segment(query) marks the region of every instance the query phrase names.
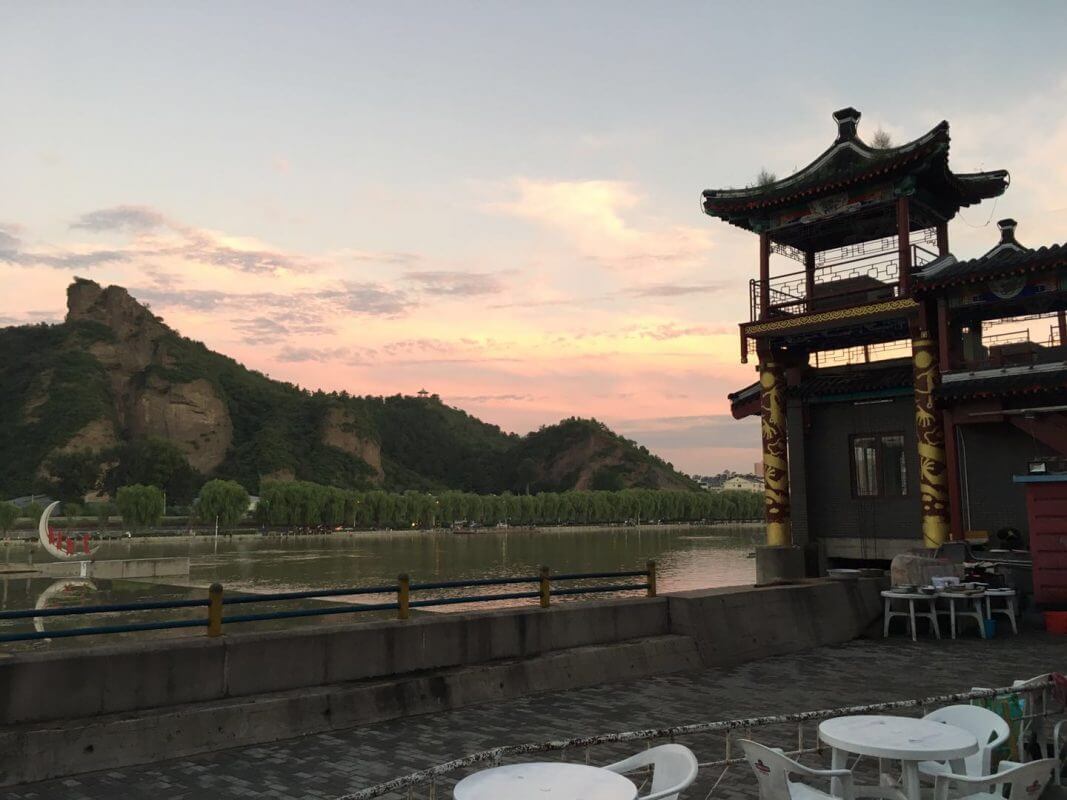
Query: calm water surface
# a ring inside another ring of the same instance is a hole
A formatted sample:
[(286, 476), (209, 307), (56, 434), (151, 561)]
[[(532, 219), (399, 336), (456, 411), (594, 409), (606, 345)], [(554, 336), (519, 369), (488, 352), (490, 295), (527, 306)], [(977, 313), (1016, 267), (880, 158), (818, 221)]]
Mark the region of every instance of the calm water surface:
[[(648, 560), (656, 560), (660, 592), (753, 583), (755, 561), (747, 557), (760, 530), (755, 526), (715, 527), (524, 531), (516, 530), (459, 535), (446, 532), (349, 533), (324, 536), (220, 537), (217, 543), (209, 536), (107, 541), (96, 555), (99, 559), (191, 557), (189, 578), (161, 578), (165, 583), (130, 581), (63, 581), (14, 575), (0, 575), (0, 608), (11, 609), (149, 600), (204, 596), (206, 585), (220, 581), (229, 593), (395, 585), (398, 573), (408, 573), (413, 583), (536, 575), (542, 563), (558, 573), (642, 570)], [(203, 615), (203, 609), (184, 613), (174, 611), (72, 618), (47, 619), (47, 629)], [(534, 590), (536, 585), (414, 592), (412, 599)], [(42, 561), (40, 548), (22, 544), (8, 544), (3, 555), (8, 567), (27, 561), (30, 549)], [(0, 633), (34, 629), (32, 621), (0, 621)], [(241, 607), (233, 613), (296, 606), (265, 603)], [(361, 596), (340, 602), (390, 602), (395, 596)], [(346, 616), (303, 619), (297, 624), (321, 624), (351, 619)], [(63, 646), (102, 641), (99, 637), (50, 640)], [(441, 611), (487, 607), (495, 603), (443, 607)], [(275, 627), (280, 623), (248, 623), (240, 629)]]

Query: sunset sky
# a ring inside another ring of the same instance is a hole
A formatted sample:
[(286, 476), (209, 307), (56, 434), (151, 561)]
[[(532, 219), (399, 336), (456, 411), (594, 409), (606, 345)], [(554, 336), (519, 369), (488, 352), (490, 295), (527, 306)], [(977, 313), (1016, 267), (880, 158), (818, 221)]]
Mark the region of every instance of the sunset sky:
[(750, 184), (762, 167), (783, 176), (808, 162), (834, 140), (831, 112), (849, 104), (862, 110), (861, 137), (883, 127), (900, 144), (949, 119), (954, 170), (1009, 169), (1013, 183), (1004, 198), (964, 211), (950, 226), (952, 249), (960, 257), (979, 255), (996, 241), (995, 219), (1014, 216), (1024, 245), (1067, 241), (1067, 4), (979, 2), (801, 3), (455, 2), (9, 2), (0, 4), (0, 325), (59, 320), (73, 275), (124, 286), (178, 330), (279, 379), (358, 394), (437, 392), (444, 401), (519, 433), (570, 415), (595, 416), (692, 473), (751, 468), (759, 453), (757, 426), (730, 419), (726, 394), (755, 380), (752, 367), (739, 364), (737, 325), (748, 314), (747, 281), (756, 274), (756, 237), (701, 215), (701, 189)]

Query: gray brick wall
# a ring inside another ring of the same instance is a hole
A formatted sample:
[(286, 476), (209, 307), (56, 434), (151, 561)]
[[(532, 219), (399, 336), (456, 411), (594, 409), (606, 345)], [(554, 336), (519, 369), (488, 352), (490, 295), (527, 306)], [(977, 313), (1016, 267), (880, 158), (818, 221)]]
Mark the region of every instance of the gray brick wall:
[[(875, 403), (851, 401), (810, 405), (806, 446), (807, 484), (807, 532), (812, 539), (835, 537), (921, 538), (921, 518), (918, 490), (918, 459), (914, 426), (913, 404), (910, 397), (896, 397)], [(869, 433), (899, 433), (904, 435), (907, 477), (907, 496), (894, 498), (853, 498), (849, 437)]]
[(986, 530), (992, 537), (1001, 527), (1016, 527), (1025, 534), (1027, 530), (1027, 519), (1024, 488), (1011, 482), (1014, 474), (1026, 474), (1028, 462), (1033, 458), (1054, 455), (1047, 447), (1010, 423), (998, 423), (960, 425), (962, 444), (960, 451), (961, 468), (965, 469), (966, 478), (962, 500), (964, 525), (970, 520), (971, 530)]

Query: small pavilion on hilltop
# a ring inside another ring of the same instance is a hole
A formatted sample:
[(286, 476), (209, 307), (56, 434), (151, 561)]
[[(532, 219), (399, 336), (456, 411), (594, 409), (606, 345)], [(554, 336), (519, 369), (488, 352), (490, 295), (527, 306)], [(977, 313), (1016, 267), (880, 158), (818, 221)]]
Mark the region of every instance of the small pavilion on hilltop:
[(837, 139), (813, 162), (789, 177), (749, 188), (704, 191), (704, 213), (754, 233), (759, 239), (758, 276), (750, 280), (749, 315), (740, 325), (740, 360), (758, 362), (759, 380), (729, 395), (735, 418), (761, 414), (768, 546), (815, 545), (832, 560), (880, 561), (922, 545), (935, 548), (952, 539), (977, 538), (1007, 527), (1027, 531), (1025, 493), (1012, 480), (1034, 461), (1067, 457), (1067, 324), (1067, 246), (1027, 248), (1017, 240), (1015, 220), (1000, 221), (1000, 236), (981, 257), (960, 261), (949, 250), (949, 223), (961, 209), (1002, 195), (1010, 182), (1006, 170), (958, 174), (949, 168), (949, 124), (942, 122), (915, 140), (896, 147), (874, 148), (859, 137), (857, 109), (836, 111)]

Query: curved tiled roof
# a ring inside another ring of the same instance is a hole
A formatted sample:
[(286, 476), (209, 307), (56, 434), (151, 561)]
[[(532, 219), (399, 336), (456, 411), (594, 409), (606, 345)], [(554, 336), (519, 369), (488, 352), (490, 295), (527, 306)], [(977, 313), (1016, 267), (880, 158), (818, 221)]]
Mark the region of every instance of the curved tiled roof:
[(800, 397), (809, 397), (843, 395), (865, 392), (874, 392), (905, 387), (913, 385), (913, 368), (909, 359), (895, 360), (876, 365), (840, 367), (816, 370), (796, 387), (789, 391)]
[(1058, 244), (1034, 249), (1023, 248), (997, 249), (978, 258), (962, 261), (947, 257), (934, 261), (923, 270), (915, 275), (914, 290), (920, 292), (941, 287), (984, 281), (997, 276), (1023, 273), (1067, 266), (1067, 244)]
[(1067, 364), (1057, 363), (1028, 367), (1021, 367), (998, 369), (990, 369), (964, 374), (946, 375), (936, 392), (938, 396), (947, 399), (958, 399), (970, 397), (1017, 395), (1067, 389)]
[(871, 147), (856, 135), (855, 126), (860, 114), (853, 109), (844, 109), (834, 114), (839, 126), (838, 138), (831, 146), (808, 165), (790, 176), (764, 185), (737, 189), (705, 190), (702, 195), (704, 213), (722, 218), (736, 225), (751, 229), (749, 216), (757, 217), (775, 208), (820, 195), (836, 192), (898, 173), (907, 174), (926, 173), (939, 190), (949, 196), (956, 207), (964, 207), (1003, 193), (1008, 183), (1008, 173), (1004, 170), (976, 173), (952, 174), (947, 163), (950, 139), (948, 122), (943, 121), (922, 136), (901, 146), (882, 149)]

